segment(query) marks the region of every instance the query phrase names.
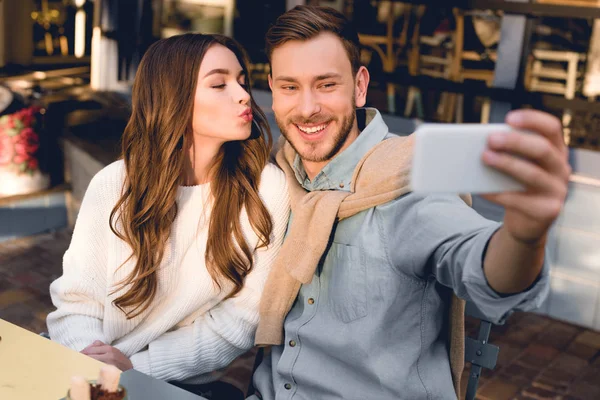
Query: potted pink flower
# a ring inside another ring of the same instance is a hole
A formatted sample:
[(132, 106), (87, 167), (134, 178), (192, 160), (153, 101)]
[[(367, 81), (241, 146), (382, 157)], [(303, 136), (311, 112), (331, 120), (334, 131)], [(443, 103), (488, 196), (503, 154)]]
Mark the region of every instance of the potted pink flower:
[(37, 125), (37, 118), (41, 107), (32, 106), (20, 110), (14, 113), (0, 117), (0, 196), (7, 195), (22, 194), (45, 189), (48, 185), (48, 177), (43, 175), (39, 169), (39, 161), (37, 155), (40, 145), (39, 135), (36, 131)]
[(11, 166), (21, 173), (29, 173), (31, 176), (38, 168), (39, 163), (35, 154), (39, 148), (39, 137), (33, 128), (35, 125), (35, 116), (39, 111), (40, 107), (28, 107), (12, 114), (0, 117), (0, 166)]

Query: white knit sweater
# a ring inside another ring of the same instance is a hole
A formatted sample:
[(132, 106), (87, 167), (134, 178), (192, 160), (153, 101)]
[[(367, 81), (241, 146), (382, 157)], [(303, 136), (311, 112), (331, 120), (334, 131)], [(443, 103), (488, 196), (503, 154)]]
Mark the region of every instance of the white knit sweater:
[(184, 381), (190, 383), (203, 383), (218, 379), (222, 368), (253, 345), (261, 293), (273, 260), (283, 241), (289, 214), (289, 201), (285, 176), (276, 166), (270, 164), (263, 170), (259, 193), (272, 217), (274, 225), (269, 248), (255, 249), (259, 239), (252, 229), (244, 210), (241, 219), (244, 233), (250, 248), (254, 249), (254, 268), (247, 277), (243, 289), (236, 297), (221, 301), (232, 288), (223, 284), (223, 291), (218, 291), (205, 266), (205, 251), (210, 213), (206, 203), (210, 196), (210, 184), (179, 188), (177, 197), (178, 213), (158, 274), (158, 285), (155, 300), (145, 312), (129, 321), (112, 303), (124, 290), (111, 295), (115, 284), (128, 275), (134, 266), (132, 261), (117, 269), (130, 255), (130, 247), (114, 235), (109, 226), (109, 216), (120, 195), (124, 177), (124, 162), (118, 161), (101, 170), (92, 180), (84, 197), (69, 247), (63, 258), (63, 275), (51, 284), (50, 293), (57, 310), (48, 315), (47, 324), (52, 339), (79, 352), (96, 340), (112, 345), (129, 357), (135, 369), (159, 379)]

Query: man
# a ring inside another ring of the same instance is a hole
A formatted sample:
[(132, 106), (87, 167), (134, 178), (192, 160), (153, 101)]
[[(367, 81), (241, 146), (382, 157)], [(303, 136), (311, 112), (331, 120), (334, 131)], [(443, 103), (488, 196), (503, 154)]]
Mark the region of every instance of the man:
[[(254, 374), (255, 399), (378, 399), (456, 399), (449, 357), (448, 315), (452, 294), (472, 302), (494, 322), (502, 321), (515, 309), (527, 310), (539, 306), (548, 292), (548, 268), (543, 259), (548, 229), (563, 207), (570, 170), (559, 121), (550, 115), (530, 109), (510, 113), (505, 121), (516, 128), (533, 131), (535, 136), (514, 132), (491, 136), (482, 162), (515, 178), (527, 186), (524, 192), (486, 195), (489, 200), (506, 208), (502, 225), (482, 218), (457, 196), (418, 196), (405, 190), (402, 173), (395, 175), (394, 159), (406, 157), (402, 149), (410, 149), (410, 141), (391, 135), (377, 110), (357, 108), (364, 106), (369, 82), (369, 71), (359, 63), (358, 36), (342, 15), (329, 8), (299, 6), (281, 16), (267, 33), (267, 52), (271, 65), (270, 83), (276, 120), (287, 142), (277, 157), (288, 177), (293, 206), (288, 238), (268, 280), (261, 306), (261, 318), (256, 340), (257, 345), (275, 345)], [(391, 146), (398, 146), (398, 156), (386, 152)], [(375, 205), (364, 208), (366, 198)], [(375, 186), (377, 174), (385, 176)], [(312, 269), (296, 266), (313, 263)]]

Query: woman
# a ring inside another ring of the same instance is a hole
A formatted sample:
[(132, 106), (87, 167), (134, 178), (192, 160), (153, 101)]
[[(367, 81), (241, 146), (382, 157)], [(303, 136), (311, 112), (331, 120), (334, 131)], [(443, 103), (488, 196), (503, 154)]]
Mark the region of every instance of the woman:
[[(71, 348), (124, 370), (133, 368), (156, 378), (186, 384), (205, 384), (219, 379), (220, 370), (253, 345), (261, 292), (272, 262), (282, 242), (289, 212), (289, 202), (284, 174), (268, 161), (271, 137), (266, 117), (252, 99), (247, 83), (248, 73), (243, 51), (235, 41), (220, 35), (186, 34), (158, 41), (147, 50), (139, 66), (133, 87), (132, 114), (123, 136), (122, 159), (106, 167), (93, 178), (84, 197), (69, 248), (64, 256), (63, 275), (51, 284), (50, 293), (57, 310), (49, 314), (47, 322), (51, 338)], [(198, 386), (201, 392), (212, 390), (210, 385)]]

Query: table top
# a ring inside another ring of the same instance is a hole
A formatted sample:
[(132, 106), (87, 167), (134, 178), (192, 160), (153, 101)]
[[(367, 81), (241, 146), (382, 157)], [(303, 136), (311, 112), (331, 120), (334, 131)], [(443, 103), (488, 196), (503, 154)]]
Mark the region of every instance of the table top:
[[(78, 375), (91, 380), (97, 379), (101, 368), (105, 364), (8, 322), (0, 319), (0, 400), (56, 400), (64, 398), (70, 386), (70, 380), (72, 376)], [(162, 400), (166, 399), (181, 400), (200, 400), (204, 397), (197, 396), (177, 387), (134, 370), (129, 370), (121, 374), (120, 384), (127, 388), (129, 400)]]
[(23, 400), (56, 400), (65, 396), (70, 384), (71, 376), (79, 375), (89, 379), (97, 379), (101, 367), (105, 364), (22, 328), (0, 319), (0, 399)]
[(191, 393), (161, 380), (156, 379), (132, 369), (121, 373), (120, 384), (127, 388), (128, 394), (128, 400), (163, 400), (167, 399), (172, 400), (206, 400), (205, 398)]

